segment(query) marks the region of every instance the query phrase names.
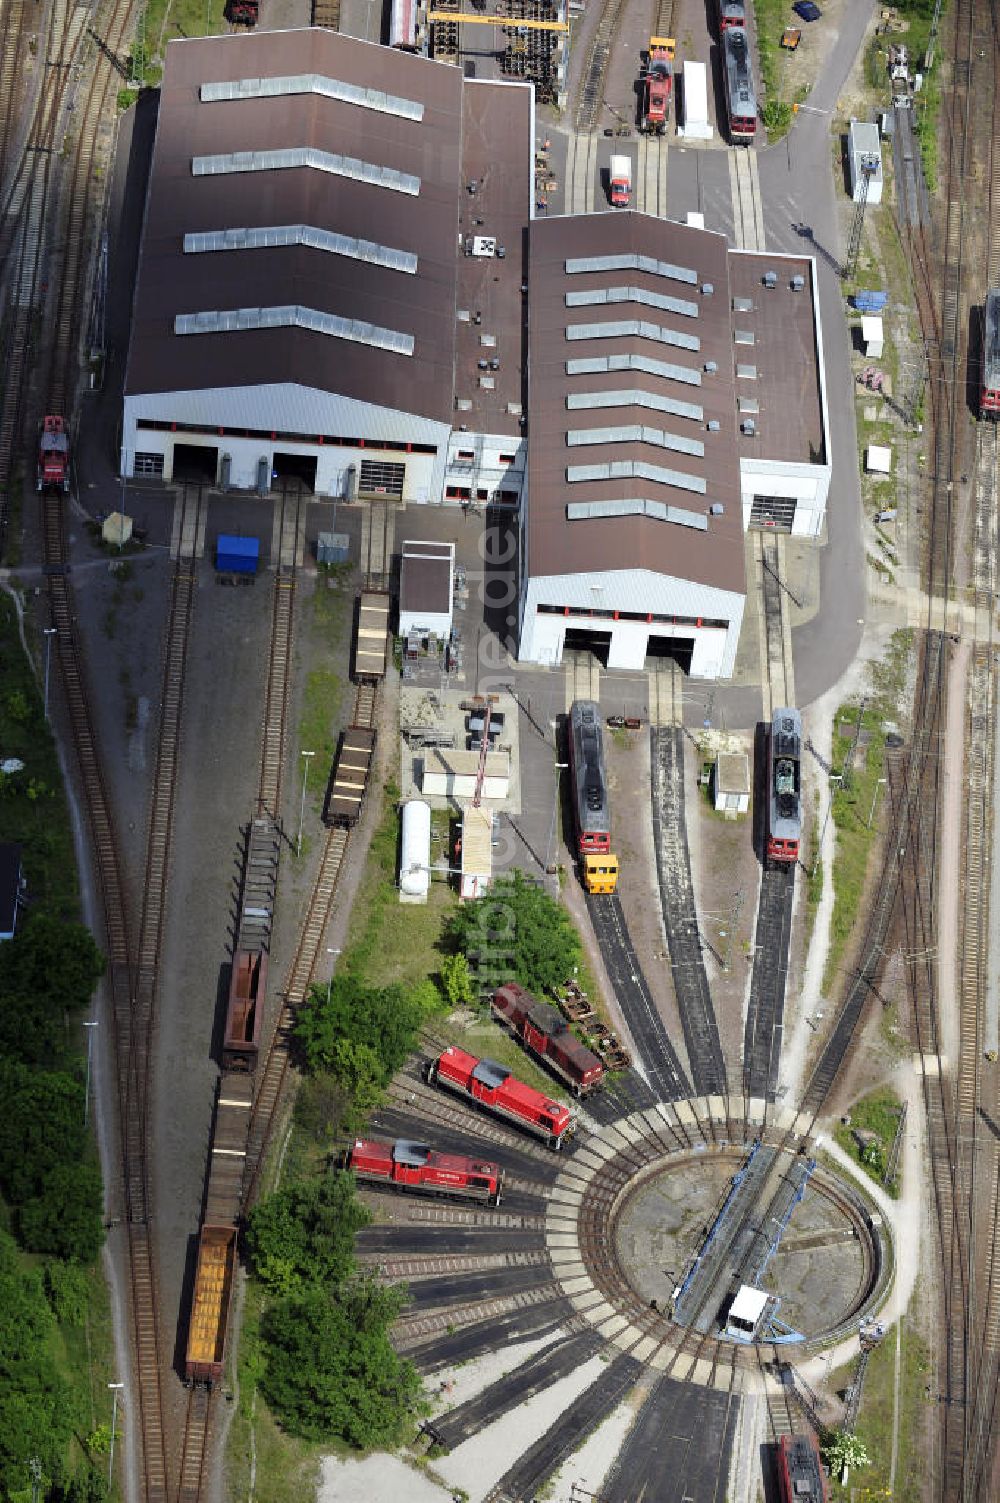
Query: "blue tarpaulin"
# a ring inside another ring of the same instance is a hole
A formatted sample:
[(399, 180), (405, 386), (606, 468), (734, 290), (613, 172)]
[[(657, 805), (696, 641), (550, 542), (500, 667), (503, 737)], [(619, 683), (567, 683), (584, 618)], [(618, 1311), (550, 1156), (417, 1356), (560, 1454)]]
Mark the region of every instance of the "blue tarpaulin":
[(888, 295), (887, 291), (865, 290), (860, 290), (854, 296), (853, 300), (855, 308), (859, 311), (865, 313), (880, 313), (887, 307)]
[(258, 566), (260, 546), (259, 539), (232, 535), (220, 534), (217, 540), (215, 566), (218, 571), (236, 573), (255, 574)]

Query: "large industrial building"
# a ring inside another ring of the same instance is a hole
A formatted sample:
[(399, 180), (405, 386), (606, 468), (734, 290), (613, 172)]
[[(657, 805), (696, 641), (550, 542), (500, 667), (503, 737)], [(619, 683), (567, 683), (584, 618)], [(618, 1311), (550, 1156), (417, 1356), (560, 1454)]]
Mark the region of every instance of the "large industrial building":
[(414, 502), (518, 500), (522, 444), (522, 239), (532, 200), (533, 95), (529, 84), (466, 80), (459, 69), (317, 29), (174, 41), (168, 46), (150, 180), (125, 386), (122, 463), (125, 474), (171, 477), (193, 472), (221, 485), (267, 491), (276, 478), (296, 476), (322, 496), (388, 496)]
[(520, 659), (555, 666), (573, 645), (595, 646), (613, 667), (641, 669), (648, 652), (673, 652), (704, 678), (732, 674), (745, 601), (744, 532), (751, 524), (817, 538), (822, 533), (831, 474), (822, 345), (813, 263), (809, 259), (730, 251), (719, 233), (627, 211), (533, 220), (534, 109), (530, 85), (465, 78), (459, 68), (319, 29), (175, 41), (168, 45), (138, 273), (125, 390), (121, 469), (129, 476), (198, 476), (229, 489), (266, 493), (287, 476), (323, 497), (506, 506), (519, 516)]

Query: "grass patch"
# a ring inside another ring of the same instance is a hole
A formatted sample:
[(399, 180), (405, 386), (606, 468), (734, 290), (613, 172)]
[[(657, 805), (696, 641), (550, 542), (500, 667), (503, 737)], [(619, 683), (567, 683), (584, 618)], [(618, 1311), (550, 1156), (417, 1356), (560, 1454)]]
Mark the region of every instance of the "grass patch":
[(834, 785), (832, 811), (836, 831), (833, 869), (834, 905), (831, 923), (830, 946), (824, 977), (824, 992), (829, 990), (857, 923), (867, 872), (869, 854), (879, 828), (872, 814), (878, 782), (883, 775), (885, 756), (885, 731), (882, 717), (876, 708), (848, 704), (840, 707), (835, 720), (832, 765), (838, 775), (844, 767), (854, 739), (858, 718), (862, 714), (861, 737), (868, 742), (856, 750), (850, 770), (841, 783)]
[[(841, 1147), (875, 1183), (881, 1185), (885, 1166), (894, 1142), (902, 1109), (900, 1099), (888, 1088), (881, 1088), (861, 1099), (850, 1108), (851, 1125), (839, 1124), (835, 1129), (835, 1139)], [(854, 1136), (855, 1130), (876, 1135), (877, 1142), (863, 1148)], [(898, 1176), (886, 1189), (893, 1198), (899, 1198)]]
[(0, 758), (16, 758), (24, 763), (24, 770), (0, 776), (0, 819), (4, 840), (23, 845), (23, 867), (31, 900), (63, 918), (78, 918), (78, 888), (70, 821), (54, 744), (44, 715), (42, 698), (30, 665), (21, 647), (15, 605), (7, 594), (0, 597)]
[(132, 67), (130, 81), (139, 77), (146, 85), (154, 87), (161, 81), (166, 44), (173, 39), (217, 34), (224, 30), (224, 0), (147, 0), (137, 30), (131, 53)]
[[(896, 1329), (891, 1328), (869, 1361), (857, 1431), (867, 1449), (872, 1464), (861, 1472), (851, 1475), (847, 1488), (841, 1486), (839, 1478), (830, 1478), (831, 1503), (846, 1503), (850, 1499), (876, 1499), (892, 1497), (895, 1503), (920, 1503), (926, 1487), (926, 1453), (922, 1442), (927, 1400), (926, 1391), (931, 1369), (928, 1352), (911, 1319), (904, 1316), (900, 1333), (900, 1378), (897, 1468), (892, 1495), (888, 1491), (891, 1461), (896, 1350)], [(831, 1380), (839, 1392), (847, 1387), (854, 1367), (846, 1366), (832, 1373)]]
[[(78, 1439), (71, 1444), (70, 1464), (75, 1470), (88, 1454), (85, 1440), (103, 1425), (111, 1426), (111, 1397), (107, 1384), (116, 1378), (112, 1320), (109, 1296), (99, 1262), (80, 1271), (87, 1291), (83, 1321), (77, 1324), (64, 1320), (59, 1322), (56, 1355), (59, 1367), (72, 1390), (74, 1412), (79, 1416), (84, 1428), (83, 1443)], [(25, 1255), (25, 1262), (38, 1264), (46, 1260)], [(100, 1465), (100, 1456), (90, 1452), (94, 1461)]]

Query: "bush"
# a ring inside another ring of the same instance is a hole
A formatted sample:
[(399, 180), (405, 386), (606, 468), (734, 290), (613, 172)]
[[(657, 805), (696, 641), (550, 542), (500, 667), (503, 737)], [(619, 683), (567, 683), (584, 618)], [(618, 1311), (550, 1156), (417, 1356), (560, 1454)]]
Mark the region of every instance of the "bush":
[(539, 994), (564, 983), (573, 973), (581, 957), (580, 939), (566, 911), (540, 888), (527, 881), (520, 872), (499, 879), (486, 896), (467, 904), (455, 914), (448, 925), (448, 939), (454, 951), (475, 962), (480, 982), (493, 987), (513, 979)]
[(279, 1420), (291, 1433), (313, 1440), (339, 1439), (358, 1449), (393, 1446), (401, 1439), (420, 1390), (420, 1381), (412, 1364), (398, 1357), (391, 1346), (388, 1331), (404, 1305), (404, 1290), (383, 1286), (373, 1279), (358, 1278), (332, 1293), (318, 1286), (278, 1302), (265, 1313), (261, 1327), (267, 1350), (262, 1390)]
[(44, 1267), (44, 1283), (46, 1295), (55, 1318), (61, 1324), (81, 1328), (86, 1322), (89, 1305), (89, 1293), (86, 1275), (77, 1264), (58, 1260), (50, 1260)]
[(66, 1019), (84, 1011), (106, 964), (88, 929), (79, 924), (66, 923), (42, 911), (31, 915), (14, 938), (0, 946), (0, 1055), (34, 1065), (51, 1065), (64, 1059), (67, 1051)]
[(346, 1088), (331, 1071), (319, 1071), (302, 1079), (295, 1099), (294, 1114), (297, 1125), (315, 1142), (327, 1146), (342, 1128), (348, 1116), (350, 1099)]
[(353, 1176), (343, 1173), (332, 1173), (315, 1182), (297, 1182), (269, 1196), (250, 1213), (247, 1230), (247, 1247), (254, 1273), (269, 1292), (278, 1295), (297, 1295), (311, 1282), (325, 1286), (338, 1285), (353, 1271), (353, 1242), (356, 1231), (370, 1222), (370, 1213), (355, 1197)]
[(30, 1488), (29, 1462), (36, 1457), (45, 1476), (55, 1476), (75, 1425), (68, 1388), (59, 1375), (53, 1355), (56, 1336), (55, 1320), (44, 1293), (41, 1272), (22, 1268), (15, 1243), (7, 1233), (0, 1231), (0, 1492), (5, 1497)]
[(351, 1080), (373, 1078), (375, 1085), (385, 1085), (411, 1051), (423, 1016), (419, 1000), (397, 986), (375, 988), (366, 986), (350, 974), (335, 976), (330, 987), (314, 987), (297, 1015), (294, 1034), (309, 1070), (329, 1070), (351, 1090)]
[(30, 1251), (53, 1254), (67, 1260), (89, 1263), (97, 1256), (104, 1238), (101, 1173), (96, 1163), (90, 1161), (78, 1164), (55, 1164), (42, 1179), (38, 1194), (21, 1206), (18, 1222), (22, 1243)]

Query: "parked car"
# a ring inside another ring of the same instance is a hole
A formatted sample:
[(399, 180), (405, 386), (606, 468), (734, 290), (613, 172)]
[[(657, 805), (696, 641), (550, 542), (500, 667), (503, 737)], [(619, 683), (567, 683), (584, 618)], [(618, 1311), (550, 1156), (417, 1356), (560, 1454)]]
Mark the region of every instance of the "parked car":
[(803, 20), (807, 22), (813, 22), (821, 18), (822, 12), (819, 6), (811, 0), (796, 0), (792, 7), (793, 11)]

